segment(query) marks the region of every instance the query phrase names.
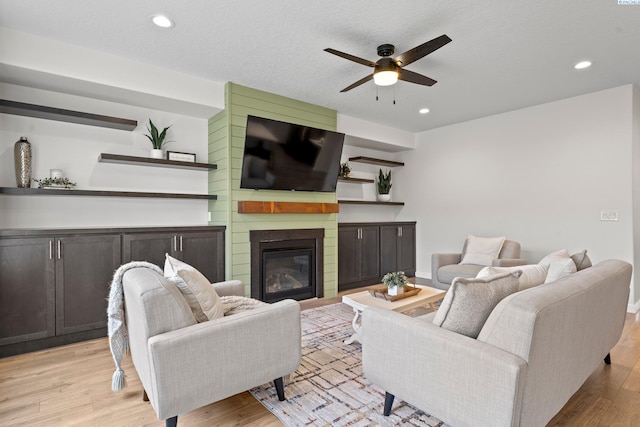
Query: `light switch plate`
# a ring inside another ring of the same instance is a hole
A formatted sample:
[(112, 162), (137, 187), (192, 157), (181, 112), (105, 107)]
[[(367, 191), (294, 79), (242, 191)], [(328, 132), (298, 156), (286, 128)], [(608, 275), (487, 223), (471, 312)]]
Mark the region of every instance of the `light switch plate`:
[(601, 210), (600, 213), (600, 220), (603, 221), (618, 221), (618, 211), (616, 210)]

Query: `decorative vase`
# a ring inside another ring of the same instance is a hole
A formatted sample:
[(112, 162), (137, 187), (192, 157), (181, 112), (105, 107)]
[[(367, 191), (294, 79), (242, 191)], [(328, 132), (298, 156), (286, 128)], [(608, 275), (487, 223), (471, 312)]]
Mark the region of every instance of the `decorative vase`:
[(388, 288), (388, 293), (390, 296), (394, 296), (402, 294), (404, 291), (404, 286), (393, 286)]
[(164, 153), (162, 149), (151, 149), (151, 150), (150, 154), (151, 158), (159, 159), (163, 159), (164, 157)]
[(32, 169), (31, 167), (32, 155), (31, 146), (26, 137), (22, 137), (14, 144), (14, 157), (15, 171), (17, 187), (22, 188), (31, 188), (31, 173)]
[(390, 201), (390, 194), (377, 194), (377, 200), (382, 202), (386, 202)]

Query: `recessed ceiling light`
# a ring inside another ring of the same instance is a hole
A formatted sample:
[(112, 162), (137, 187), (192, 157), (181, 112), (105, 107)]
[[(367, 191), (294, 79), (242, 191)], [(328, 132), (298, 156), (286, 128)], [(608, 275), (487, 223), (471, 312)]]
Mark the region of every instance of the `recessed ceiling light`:
[(152, 17), (152, 19), (153, 23), (158, 26), (164, 28), (168, 28), (173, 26), (174, 24), (169, 18), (163, 15), (156, 15)]
[(589, 67), (593, 64), (589, 61), (581, 61), (574, 66), (574, 68), (580, 70), (580, 69), (584, 69)]
[(430, 110), (427, 108), (421, 108), (419, 111), (420, 114), (425, 114), (429, 113)]

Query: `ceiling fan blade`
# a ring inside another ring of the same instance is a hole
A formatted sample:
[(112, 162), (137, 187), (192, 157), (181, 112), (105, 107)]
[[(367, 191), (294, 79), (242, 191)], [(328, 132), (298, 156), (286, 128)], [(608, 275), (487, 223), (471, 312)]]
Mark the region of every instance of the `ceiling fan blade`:
[(404, 69), (399, 69), (399, 73), (398, 78), (401, 80), (422, 85), (431, 86), (438, 82), (437, 81), (423, 75)]
[(453, 40), (446, 35), (442, 35), (405, 52), (395, 58), (395, 61), (401, 66), (406, 66), (418, 60), (440, 48)]
[(375, 62), (374, 62), (361, 58), (340, 51), (334, 50), (336, 49), (334, 49), (328, 48), (323, 50), (325, 51), (360, 64), (371, 67), (375, 67)]
[(373, 74), (370, 74), (365, 77), (361, 79), (347, 87), (340, 91), (341, 92), (345, 92), (350, 90), (367, 82), (373, 79)]

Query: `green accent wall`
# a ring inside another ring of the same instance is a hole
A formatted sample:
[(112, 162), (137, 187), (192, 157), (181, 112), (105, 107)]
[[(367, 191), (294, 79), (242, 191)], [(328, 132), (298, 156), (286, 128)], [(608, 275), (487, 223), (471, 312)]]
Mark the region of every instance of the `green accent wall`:
[(209, 119), (209, 162), (217, 164), (218, 169), (209, 172), (209, 193), (218, 195), (218, 200), (209, 202), (209, 211), (213, 214), (209, 225), (223, 225), (227, 227), (226, 242), (226, 278), (244, 281), (246, 295), (250, 295), (250, 247), (249, 230), (324, 228), (324, 297), (331, 297), (337, 295), (337, 222), (335, 214), (238, 214), (238, 200), (336, 203), (336, 193), (240, 190), (240, 182), (247, 115), (251, 115), (335, 131), (337, 124), (337, 111), (228, 82), (225, 89), (225, 110)]

